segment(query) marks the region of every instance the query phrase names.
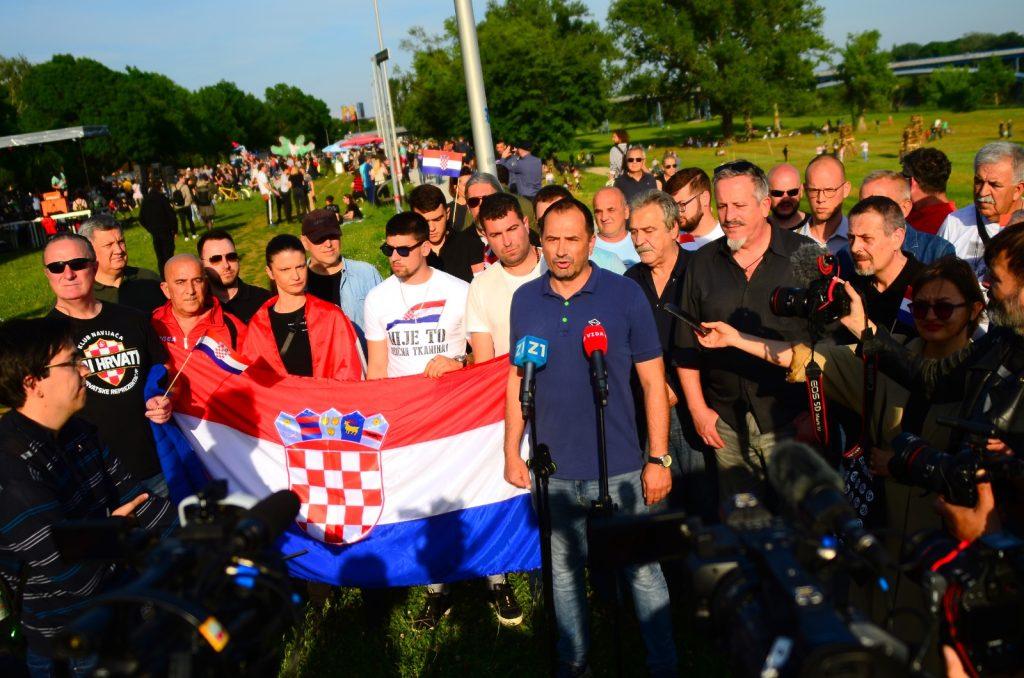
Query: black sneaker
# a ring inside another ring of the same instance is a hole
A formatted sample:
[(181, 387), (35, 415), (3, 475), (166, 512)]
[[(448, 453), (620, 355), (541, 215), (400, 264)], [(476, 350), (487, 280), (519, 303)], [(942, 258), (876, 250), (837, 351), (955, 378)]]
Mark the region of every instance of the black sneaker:
[(493, 585), (491, 592), (492, 596), (492, 603), (495, 609), (496, 615), (500, 624), (507, 627), (512, 627), (517, 626), (523, 622), (523, 613), (521, 608), (514, 596), (512, 588), (508, 583)]
[(447, 616), (451, 610), (451, 596), (447, 593), (439, 593), (427, 592), (427, 601), (423, 611), (418, 619), (415, 619), (412, 623), (413, 628), (417, 630), (430, 630), (436, 628), (443, 618)]

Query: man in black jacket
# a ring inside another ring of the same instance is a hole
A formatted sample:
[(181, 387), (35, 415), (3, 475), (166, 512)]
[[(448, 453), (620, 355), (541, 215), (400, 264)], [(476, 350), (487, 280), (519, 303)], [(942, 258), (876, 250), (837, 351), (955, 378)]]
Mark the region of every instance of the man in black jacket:
[(157, 259), (157, 270), (162, 273), (165, 263), (174, 253), (174, 234), (177, 223), (175, 210), (163, 190), (163, 186), (161, 180), (153, 180), (148, 193), (144, 196), (139, 213), (139, 220), (142, 225), (152, 236), (154, 249)]

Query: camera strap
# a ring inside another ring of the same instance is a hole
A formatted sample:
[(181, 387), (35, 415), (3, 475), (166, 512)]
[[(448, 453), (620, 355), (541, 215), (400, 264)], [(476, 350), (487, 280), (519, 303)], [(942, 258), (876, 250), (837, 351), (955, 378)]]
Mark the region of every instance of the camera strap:
[(812, 345), (811, 358), (805, 369), (810, 414), (818, 443), (826, 450), (830, 448), (830, 433), (828, 423), (828, 414), (824, 388), (823, 373), (815, 359)]

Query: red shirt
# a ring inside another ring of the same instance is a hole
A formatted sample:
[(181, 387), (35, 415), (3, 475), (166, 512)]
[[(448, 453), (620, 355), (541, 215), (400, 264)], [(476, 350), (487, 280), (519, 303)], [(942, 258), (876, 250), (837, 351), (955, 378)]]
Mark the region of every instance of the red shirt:
[[(168, 351), (170, 356), (167, 365), (171, 378), (179, 371), (188, 355), (194, 348), (197, 342), (205, 335), (237, 351), (243, 344), (247, 334), (246, 325), (238, 318), (223, 310), (218, 299), (211, 297), (212, 306), (186, 336), (181, 329), (179, 324), (172, 311), (170, 301), (157, 309), (152, 313), (151, 323), (157, 335)], [(229, 321), (233, 326), (233, 331), (228, 326)]]
[(906, 219), (915, 229), (931, 234), (936, 234), (946, 217), (956, 209), (955, 202), (936, 202), (919, 207), (916, 203)]
[[(313, 365), (313, 377), (358, 381), (364, 378), (363, 364), (358, 346), (358, 337), (350, 320), (338, 307), (307, 294), (304, 308)], [(270, 323), (269, 310), (278, 301), (278, 296), (274, 296), (265, 303), (250, 320), (246, 339), (242, 346), (242, 353), (250, 363), (262, 358), (277, 374), (287, 375)]]

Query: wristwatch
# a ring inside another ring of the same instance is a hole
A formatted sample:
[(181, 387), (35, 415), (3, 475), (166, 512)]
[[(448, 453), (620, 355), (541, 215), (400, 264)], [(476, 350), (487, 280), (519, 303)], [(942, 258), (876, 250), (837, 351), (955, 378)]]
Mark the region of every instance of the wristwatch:
[(668, 469), (671, 465), (673, 460), (670, 454), (667, 453), (661, 456), (647, 456), (647, 463), (655, 464), (661, 466)]

